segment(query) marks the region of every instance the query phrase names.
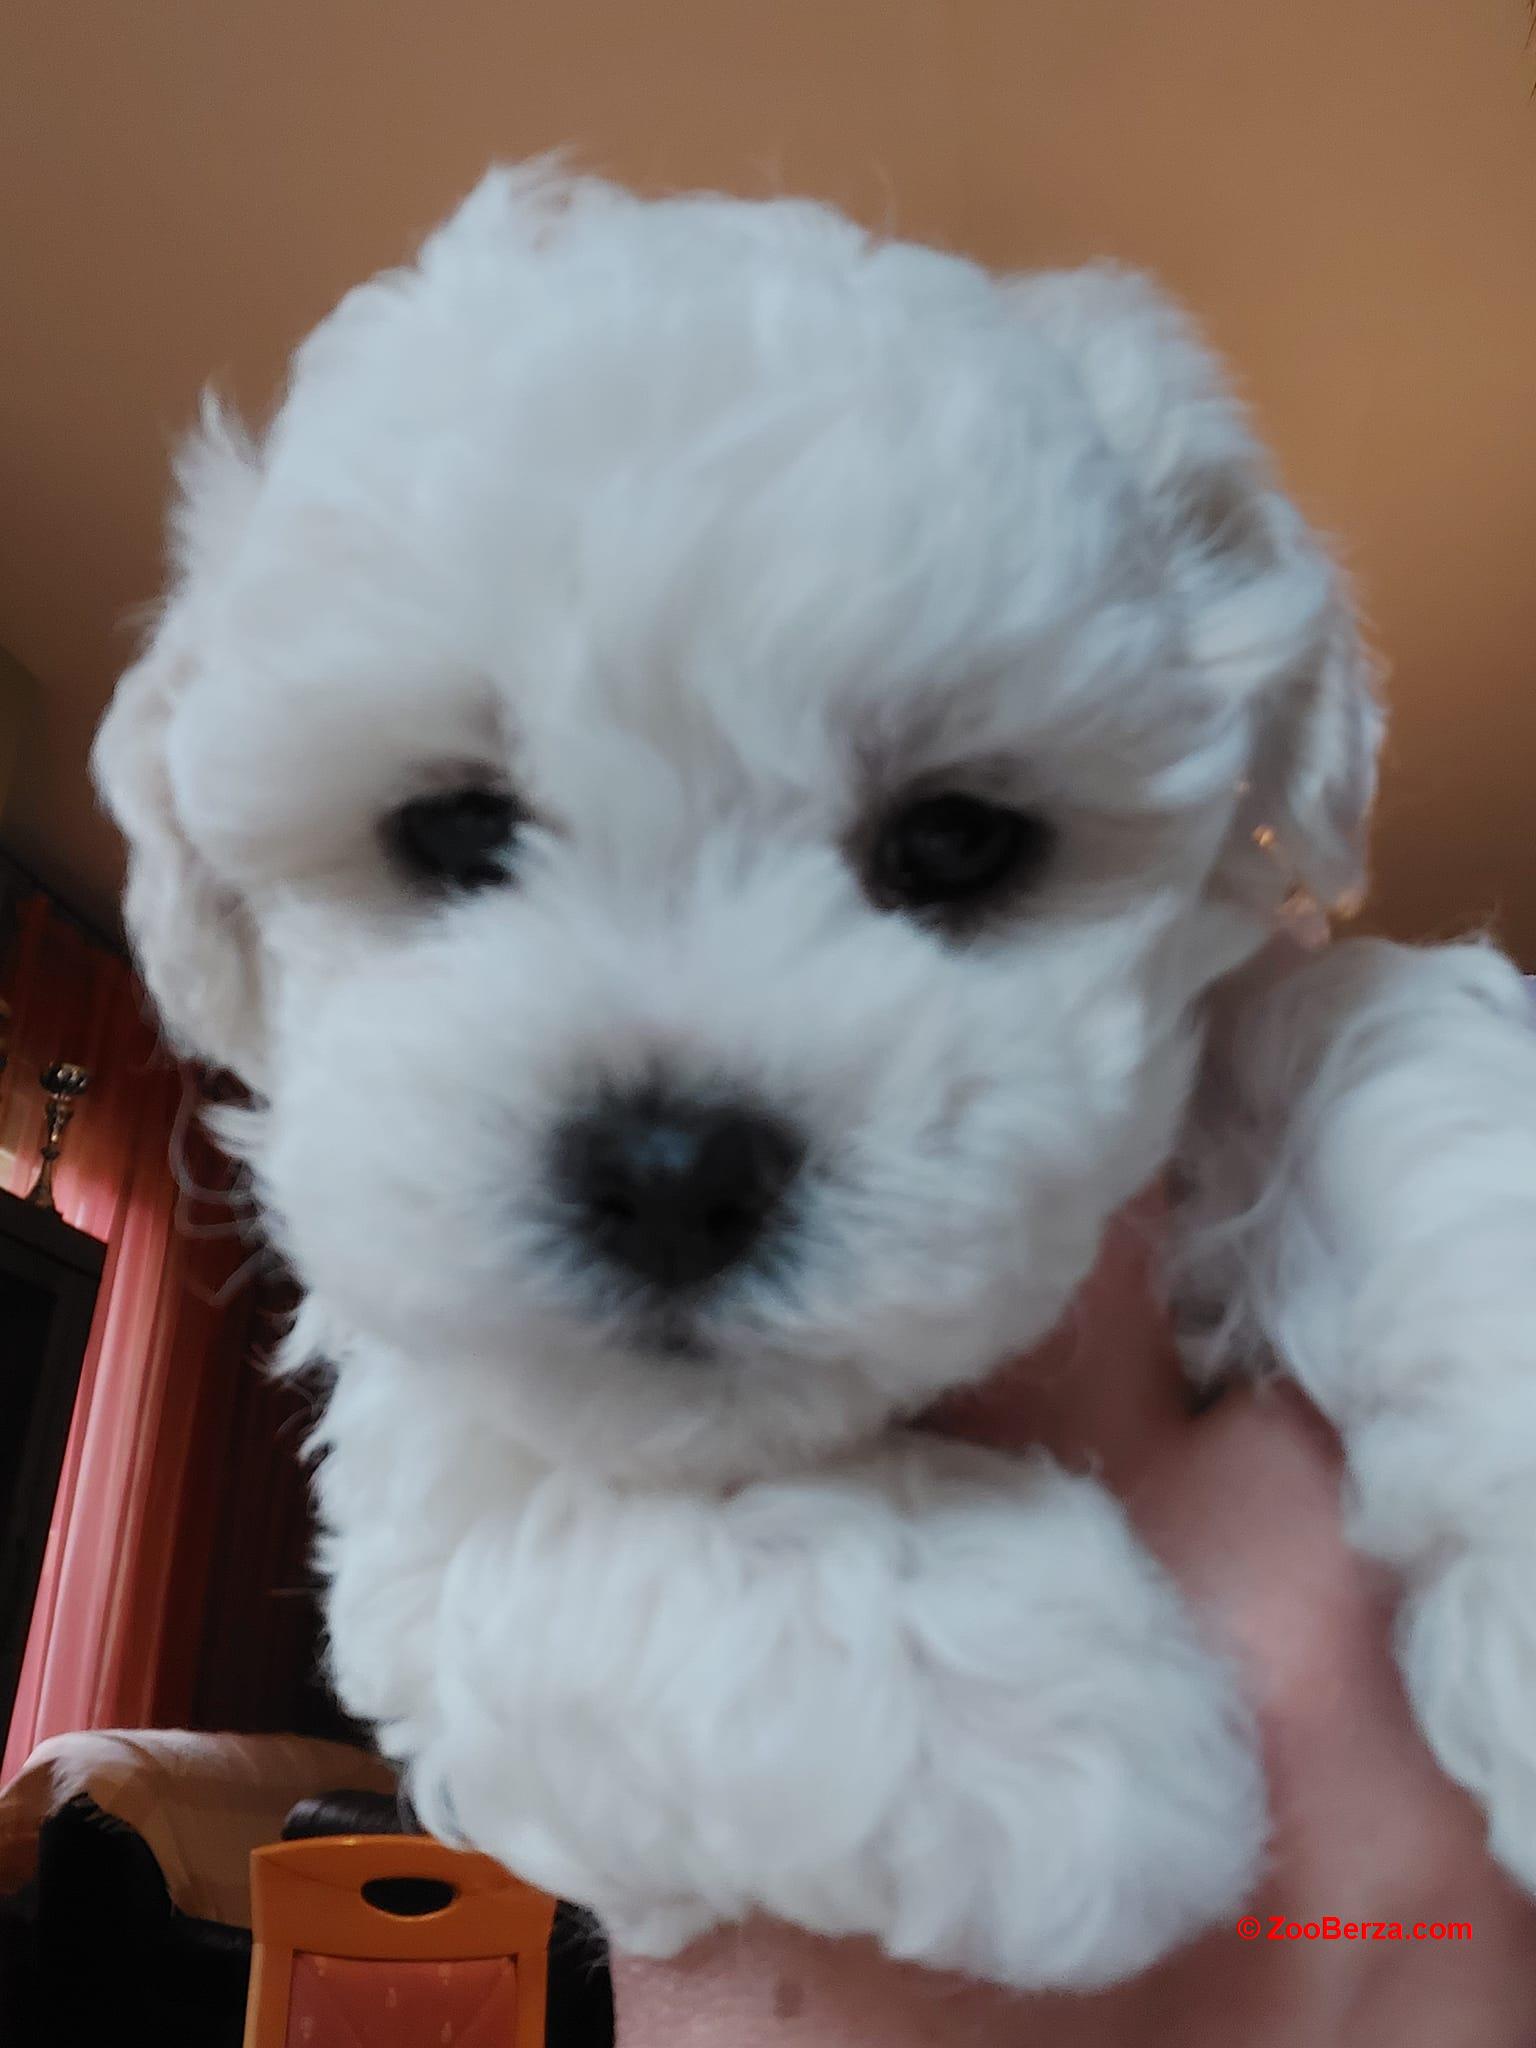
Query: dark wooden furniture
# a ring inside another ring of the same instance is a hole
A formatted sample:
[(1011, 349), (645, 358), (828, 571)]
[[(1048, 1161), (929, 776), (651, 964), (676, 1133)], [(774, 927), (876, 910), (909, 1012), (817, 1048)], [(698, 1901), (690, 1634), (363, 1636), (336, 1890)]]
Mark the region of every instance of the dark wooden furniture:
[(0, 1731), (9, 1723), (104, 1258), (105, 1246), (53, 1215), (0, 1192)]

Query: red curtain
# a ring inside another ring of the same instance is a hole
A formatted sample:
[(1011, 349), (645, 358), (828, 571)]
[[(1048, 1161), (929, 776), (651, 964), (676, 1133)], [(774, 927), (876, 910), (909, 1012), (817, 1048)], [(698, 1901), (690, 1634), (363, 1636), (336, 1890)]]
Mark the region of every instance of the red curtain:
[(186, 1540), (188, 1512), (206, 1490), (188, 1484), (232, 1367), (243, 1350), (247, 1301), (230, 1286), (245, 1253), (231, 1232), (217, 1228), (187, 1229), (189, 1201), (172, 1170), (173, 1147), (207, 1173), (210, 1152), (185, 1142), (194, 1081), (159, 1049), (143, 991), (126, 963), (70, 926), (44, 897), (24, 904), (9, 991), (13, 1013), (9, 1064), (0, 1086), (0, 1169), (11, 1192), (23, 1194), (36, 1174), (43, 1116), (41, 1068), (61, 1058), (89, 1067), (92, 1082), (67, 1137), (57, 1176), (57, 1201), (64, 1220), (106, 1243), (106, 1260), (66, 1451), (0, 1782), (18, 1770), (37, 1741), (76, 1728), (152, 1726), (168, 1698), (186, 1684), (186, 1625), (195, 1635), (204, 1590)]
[[(315, 1533), (302, 1446), (316, 1419), (314, 1393), (290, 1382), (274, 1380), (250, 1362), (220, 1382), (229, 1397), (228, 1414), (210, 1433), (209, 1442), (222, 1447), (204, 1461), (216, 1497), (206, 1506), (189, 1492), (185, 1558), (198, 1561), (204, 1589), (200, 1631), (189, 1633), (183, 1665), (165, 1670), (166, 1683), (177, 1682), (174, 1709), (165, 1710), (180, 1726), (251, 1733), (299, 1733), (357, 1742), (366, 1739), (344, 1718), (321, 1675), (322, 1609), (311, 1560)], [(269, 1283), (257, 1289), (253, 1353), (261, 1359), (295, 1305), (290, 1287)]]

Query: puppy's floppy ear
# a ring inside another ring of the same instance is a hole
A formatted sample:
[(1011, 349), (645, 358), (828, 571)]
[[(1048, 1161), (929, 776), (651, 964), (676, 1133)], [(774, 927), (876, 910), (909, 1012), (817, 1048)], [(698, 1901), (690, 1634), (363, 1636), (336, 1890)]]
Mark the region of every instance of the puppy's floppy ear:
[[(1021, 280), (1021, 308), (1048, 332), (1076, 368), (1110, 445), (1125, 459), (1183, 600), (1190, 657), (1248, 718), (1247, 794), (1221, 879), (1225, 887), (1261, 908), (1284, 890), (1287, 876), (1327, 907), (1344, 907), (1360, 892), (1383, 718), (1374, 678), (1342, 572), (1280, 488), (1216, 360), (1185, 316), (1144, 277), (1111, 266)], [(1255, 833), (1269, 857), (1255, 857)]]
[(207, 401), (200, 429), (184, 446), (177, 463), (178, 496), (170, 520), (172, 589), (146, 650), (120, 682), (93, 746), (92, 768), (98, 790), (128, 844), (125, 918), (140, 968), (170, 1037), (185, 1054), (231, 1069), (255, 1089), (262, 1085), (263, 1039), (258, 947), (245, 904), (210, 872), (181, 827), (169, 770), (166, 744), (176, 710), (199, 676), (199, 594), (237, 545), (260, 479), (256, 455), (246, 438), (212, 401)]

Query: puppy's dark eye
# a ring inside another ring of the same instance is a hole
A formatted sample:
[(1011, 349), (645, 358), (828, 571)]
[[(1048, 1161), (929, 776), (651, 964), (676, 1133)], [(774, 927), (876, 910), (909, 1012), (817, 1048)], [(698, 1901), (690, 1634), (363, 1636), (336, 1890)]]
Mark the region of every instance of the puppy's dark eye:
[(472, 786), (415, 798), (398, 808), (384, 821), (384, 838), (393, 860), (409, 877), (438, 889), (472, 890), (504, 883), (510, 876), (510, 857), (525, 814), (511, 795), (489, 788)]
[(886, 818), (873, 842), (868, 861), (868, 885), (873, 901), (885, 908), (960, 913), (1036, 881), (1049, 860), (1056, 838), (1054, 826), (1040, 816), (953, 791), (908, 801)]

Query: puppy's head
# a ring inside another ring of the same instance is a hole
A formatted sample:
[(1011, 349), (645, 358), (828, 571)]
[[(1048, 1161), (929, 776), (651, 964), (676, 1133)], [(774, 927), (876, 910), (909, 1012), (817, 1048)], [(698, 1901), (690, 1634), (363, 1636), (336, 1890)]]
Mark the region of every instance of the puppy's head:
[(1109, 271), (1001, 282), (960, 260), (871, 239), (822, 208), (703, 199), (653, 203), (536, 173), (492, 176), (412, 267), (354, 292), (299, 352), (287, 401), (259, 450), (211, 421), (185, 462), (171, 602), (99, 736), (98, 777), (131, 842), (128, 919), (169, 1027), (190, 1050), (237, 1068), (262, 1099), (250, 1145), (281, 1243), (335, 1326), (423, 1375), (423, 1400), (599, 1471), (716, 1478), (773, 1469), (854, 1439), (1042, 1335), (1091, 1264), (1104, 1222), (1166, 1156), (1191, 1078), (1200, 992), (1263, 940), (1289, 876), (1329, 899), (1355, 886), (1377, 716), (1335, 569), (1281, 495), (1200, 343), (1143, 281)]

